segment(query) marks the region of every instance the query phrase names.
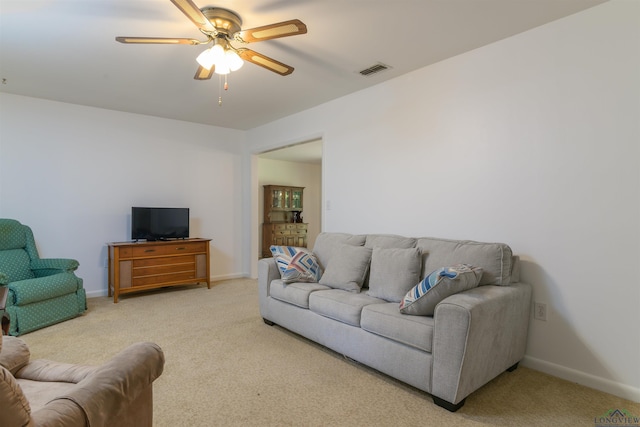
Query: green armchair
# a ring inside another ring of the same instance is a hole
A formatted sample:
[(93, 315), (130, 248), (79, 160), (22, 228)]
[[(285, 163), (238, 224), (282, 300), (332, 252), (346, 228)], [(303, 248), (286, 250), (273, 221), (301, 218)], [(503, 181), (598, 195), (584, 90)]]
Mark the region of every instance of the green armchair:
[(16, 336), (76, 317), (86, 310), (86, 295), (82, 279), (76, 276), (74, 272), (79, 266), (78, 261), (70, 259), (41, 259), (38, 254), (32, 231), (29, 227), (13, 219), (0, 219), (0, 285), (9, 289), (5, 309), (10, 317), (9, 334)]

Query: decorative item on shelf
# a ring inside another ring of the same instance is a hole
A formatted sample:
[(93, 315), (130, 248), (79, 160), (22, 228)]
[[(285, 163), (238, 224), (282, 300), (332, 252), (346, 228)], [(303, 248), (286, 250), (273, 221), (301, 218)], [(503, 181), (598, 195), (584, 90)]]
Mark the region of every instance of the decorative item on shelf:
[(300, 211), (292, 211), (292, 222), (295, 223), (302, 223), (302, 215), (301, 217), (302, 212)]

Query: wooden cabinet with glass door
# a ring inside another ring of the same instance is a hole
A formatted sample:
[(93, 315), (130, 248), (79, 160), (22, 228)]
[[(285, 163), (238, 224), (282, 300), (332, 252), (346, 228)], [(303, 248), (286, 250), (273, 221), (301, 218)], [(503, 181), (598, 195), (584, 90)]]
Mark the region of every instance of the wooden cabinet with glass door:
[(262, 257), (271, 257), (270, 245), (307, 247), (307, 224), (302, 222), (303, 202), (303, 193), (304, 187), (299, 187), (272, 185), (264, 185), (264, 209), (262, 249)]

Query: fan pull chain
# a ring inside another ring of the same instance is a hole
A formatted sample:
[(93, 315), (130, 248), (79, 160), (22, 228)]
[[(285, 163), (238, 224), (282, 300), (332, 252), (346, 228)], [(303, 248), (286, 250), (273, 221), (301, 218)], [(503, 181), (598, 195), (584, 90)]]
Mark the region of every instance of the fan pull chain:
[(218, 102), (219, 106), (222, 106), (222, 99), (221, 92), (221, 88), (224, 87), (224, 90), (227, 91), (228, 89), (228, 85), (227, 74), (225, 74), (224, 77), (224, 86), (222, 83), (222, 75), (219, 75), (219, 97)]

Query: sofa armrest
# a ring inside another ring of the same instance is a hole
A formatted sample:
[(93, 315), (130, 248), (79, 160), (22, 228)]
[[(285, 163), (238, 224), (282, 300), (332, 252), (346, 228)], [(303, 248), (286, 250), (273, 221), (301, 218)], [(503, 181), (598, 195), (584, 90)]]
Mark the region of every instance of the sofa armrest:
[(276, 262), (274, 258), (261, 258), (258, 263), (258, 285), (260, 292), (261, 296), (269, 296), (269, 288), (272, 281), (281, 278)]
[(74, 272), (79, 266), (79, 262), (73, 259), (59, 258), (51, 258), (41, 259), (33, 259), (30, 264), (30, 269), (32, 270), (36, 277), (43, 277), (62, 272)]
[(485, 285), (450, 296), (437, 305), (434, 314), (435, 325), (433, 343), (432, 395), (451, 403), (458, 404), (471, 393), (504, 371), (517, 363), (523, 358), (526, 347), (531, 301), (531, 286), (523, 283), (515, 283), (508, 286)]
[(70, 392), (54, 399), (41, 409), (47, 413), (52, 413), (50, 405), (68, 409), (71, 415), (74, 411), (72, 405), (65, 401), (70, 401), (82, 410), (91, 427), (105, 427), (111, 425), (111, 421), (119, 416), (123, 411), (127, 411), (138, 396), (147, 391), (155, 379), (161, 375), (164, 365), (164, 356), (160, 347), (153, 343), (143, 342), (131, 345), (81, 380)]
[(263, 258), (258, 261), (258, 285), (260, 309), (262, 317), (266, 319), (267, 317), (267, 301), (270, 294), (270, 285), (272, 281), (281, 278), (276, 262), (274, 258)]
[(81, 279), (71, 272), (57, 272), (59, 273), (45, 277), (39, 277), (12, 282), (8, 286), (10, 291), (7, 306), (15, 305), (22, 306), (46, 299), (49, 299), (76, 292), (82, 285)]

